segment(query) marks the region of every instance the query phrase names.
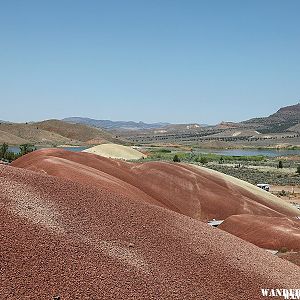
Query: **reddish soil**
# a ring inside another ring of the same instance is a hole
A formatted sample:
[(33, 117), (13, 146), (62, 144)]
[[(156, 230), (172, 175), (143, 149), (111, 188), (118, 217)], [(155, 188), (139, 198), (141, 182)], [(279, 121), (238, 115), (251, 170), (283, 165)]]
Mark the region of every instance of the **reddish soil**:
[(85, 299), (206, 299), (266, 299), (260, 295), (260, 288), (300, 288), (300, 270), (297, 266), (272, 255), (261, 249), (229, 234), (183, 215), (142, 201), (136, 201), (118, 191), (114, 193), (109, 189), (97, 187), (43, 174), (8, 166), (0, 166), (0, 230), (0, 299), (51, 299), (56, 295), (60, 295), (62, 300)]
[(279, 250), (286, 247), (289, 250), (300, 250), (300, 220), (284, 217), (271, 217), (248, 215), (235, 215), (226, 219), (219, 227), (221, 229), (241, 238), (254, 244), (262, 248)]
[(300, 252), (289, 252), (285, 253), (282, 253), (278, 254), (278, 258), (279, 257), (283, 259), (287, 260), (299, 266), (300, 266)]
[(298, 210), (283, 206), (280, 199), (274, 197), (275, 201), (271, 201), (262, 195), (250, 191), (219, 176), (216, 176), (205, 170), (182, 164), (160, 162), (130, 163), (110, 159), (87, 153), (79, 153), (71, 152), (60, 149), (48, 149), (33, 152), (13, 162), (13, 166), (24, 168), (49, 174), (85, 184), (89, 183), (98, 188), (105, 188), (115, 193), (128, 196), (132, 199), (161, 206), (199, 220), (218, 219), (224, 219), (232, 215), (241, 214), (250, 214), (270, 216), (294, 216), (299, 214)]

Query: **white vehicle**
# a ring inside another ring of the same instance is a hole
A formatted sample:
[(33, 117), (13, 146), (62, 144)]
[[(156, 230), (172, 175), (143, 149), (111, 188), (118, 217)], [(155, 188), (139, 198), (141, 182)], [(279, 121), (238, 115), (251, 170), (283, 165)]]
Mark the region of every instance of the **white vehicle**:
[(268, 184), (257, 184), (257, 188), (258, 187), (266, 191), (269, 191), (270, 189), (270, 185)]

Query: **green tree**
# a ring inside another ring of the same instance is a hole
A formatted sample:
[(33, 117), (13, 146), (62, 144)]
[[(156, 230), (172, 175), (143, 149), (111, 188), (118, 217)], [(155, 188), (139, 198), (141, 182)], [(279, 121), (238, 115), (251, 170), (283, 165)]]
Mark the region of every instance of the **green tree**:
[(278, 168), (283, 168), (283, 162), (280, 160), (278, 163)]
[(19, 157), (18, 155), (10, 151), (8, 151), (5, 156), (5, 159), (10, 162), (11, 162)]
[(34, 151), (33, 146), (34, 145), (27, 144), (23, 144), (19, 146), (20, 150), (20, 154), (21, 156), (31, 152)]
[(173, 158), (173, 161), (176, 162), (180, 162), (180, 159), (176, 153)]
[(6, 155), (8, 151), (8, 144), (4, 143), (3, 143), (0, 149), (0, 158), (5, 158)]
[(300, 175), (300, 165), (298, 165), (297, 168), (296, 173)]

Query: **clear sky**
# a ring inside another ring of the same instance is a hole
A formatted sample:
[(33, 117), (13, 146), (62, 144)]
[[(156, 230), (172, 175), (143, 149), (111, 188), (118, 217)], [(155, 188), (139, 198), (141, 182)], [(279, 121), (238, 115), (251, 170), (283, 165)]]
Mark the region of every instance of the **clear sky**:
[(164, 121), (176, 123), (193, 122), (213, 124), (225, 120), (239, 121), (253, 117), (268, 115), (281, 107), (299, 102), (300, 98), (300, 0), (253, 0), (249, 1), (213, 0), (147, 0), (94, 1), (58, 0), (44, 1), (0, 0), (0, 119), (15, 121), (25, 121), (80, 116), (101, 119), (145, 121), (149, 122)]

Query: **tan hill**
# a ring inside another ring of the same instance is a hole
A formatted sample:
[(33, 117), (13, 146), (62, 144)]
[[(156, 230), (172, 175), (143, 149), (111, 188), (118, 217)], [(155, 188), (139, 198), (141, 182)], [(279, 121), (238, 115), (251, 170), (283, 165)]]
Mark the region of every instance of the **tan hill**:
[[(111, 187), (111, 181), (100, 171), (90, 184), (86, 175), (93, 179), (92, 172), (88, 174), (88, 165), (92, 163), (99, 168), (113, 164), (122, 177), (125, 171), (123, 165), (132, 166), (131, 174), (137, 166), (141, 172), (144, 167), (144, 174), (150, 173), (151, 179), (142, 178), (140, 182), (156, 184), (153, 178), (157, 177), (156, 182), (164, 181), (165, 194), (171, 202), (175, 193), (169, 188), (173, 185), (165, 179), (163, 170), (169, 165), (162, 163), (160, 173), (153, 169), (154, 165), (140, 164), (130, 164), (111, 160), (87, 153), (72, 154), (62, 150), (48, 151), (44, 150), (22, 158), (28, 162), (35, 157), (39, 164), (38, 155), (44, 153), (44, 163), (48, 165), (47, 171), (67, 173), (67, 165), (80, 172), (72, 175), (72, 180), (8, 166), (0, 166), (0, 199), (1, 253), (0, 294), (3, 299), (51, 299), (58, 294), (64, 300), (82, 299), (117, 299), (121, 300), (138, 299), (207, 299), (211, 300), (228, 299), (236, 300), (245, 299), (266, 299), (261, 294), (260, 289), (266, 287), (298, 288), (300, 283), (300, 270), (297, 266), (273, 256), (265, 251), (232, 235), (179, 213), (140, 200), (136, 200), (124, 193), (125, 186), (116, 189)], [(169, 179), (182, 173), (191, 178), (196, 174), (182, 166), (170, 164), (168, 169), (172, 169)], [(107, 187), (94, 185), (95, 181), (100, 179)], [(81, 163), (69, 159), (73, 157), (80, 157)], [(190, 200), (186, 197), (181, 205)], [(114, 182), (115, 187), (121, 182)], [(94, 167), (90, 171), (98, 171)], [(59, 153), (65, 157), (58, 157)], [(161, 192), (156, 190), (157, 196)]]
[(217, 129), (233, 129), (242, 127), (242, 125), (238, 123), (231, 122), (227, 122), (223, 121), (222, 122), (214, 127)]
[(71, 124), (58, 120), (47, 120), (42, 122), (32, 123), (0, 123), (0, 141), (13, 145), (24, 143), (28, 143), (44, 145), (81, 145), (98, 143), (97, 144), (109, 142), (121, 142), (111, 134), (99, 129), (80, 124)]
[(101, 144), (85, 150), (82, 152), (86, 152), (91, 153), (105, 157), (112, 158), (128, 160), (137, 160), (146, 157), (146, 155), (131, 147), (115, 144)]
[(17, 145), (29, 143), (29, 140), (16, 136), (8, 132), (4, 131), (0, 131), (0, 144), (6, 143), (12, 145)]
[(104, 143), (109, 141), (114, 142), (118, 141), (113, 135), (103, 130), (98, 128), (92, 127), (82, 124), (73, 124), (69, 123), (59, 120), (46, 120), (44, 121), (35, 123), (36, 126), (41, 129), (58, 134), (72, 140), (75, 140), (87, 143), (90, 143), (91, 140), (98, 143)]
[[(7, 124), (0, 124), (0, 131), (4, 131), (11, 135), (18, 137), (19, 139), (26, 140), (28, 143), (37, 144), (49, 145), (56, 144), (78, 144), (78, 141), (74, 141), (68, 138), (62, 136), (56, 133), (44, 130), (40, 128), (34, 124), (18, 123), (11, 123)], [(9, 136), (7, 136), (6, 143), (11, 144), (19, 144), (19, 140), (18, 141), (14, 139), (11, 140)]]

